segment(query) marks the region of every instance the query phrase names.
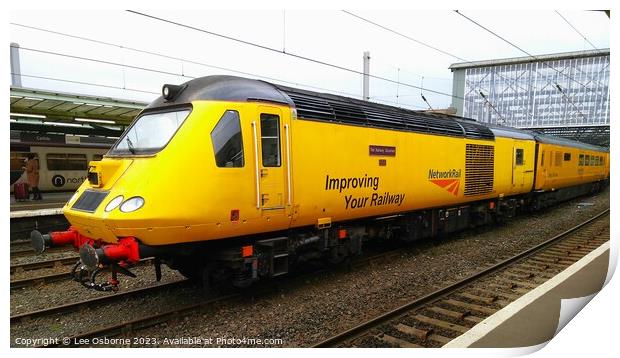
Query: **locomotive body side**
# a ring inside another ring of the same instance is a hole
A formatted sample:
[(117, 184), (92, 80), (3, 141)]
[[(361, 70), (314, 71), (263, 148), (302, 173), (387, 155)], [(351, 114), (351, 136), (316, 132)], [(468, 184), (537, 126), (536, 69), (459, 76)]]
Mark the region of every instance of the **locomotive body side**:
[[(461, 204), (504, 196), (508, 197), (531, 191), (533, 181), (535, 141), (498, 137), (493, 140), (481, 140), (398, 131), (305, 120), (293, 120), (292, 125), (292, 147), (294, 194), (296, 209), (295, 226), (316, 225), (318, 220), (337, 222)], [(522, 159), (515, 158), (518, 150)]]

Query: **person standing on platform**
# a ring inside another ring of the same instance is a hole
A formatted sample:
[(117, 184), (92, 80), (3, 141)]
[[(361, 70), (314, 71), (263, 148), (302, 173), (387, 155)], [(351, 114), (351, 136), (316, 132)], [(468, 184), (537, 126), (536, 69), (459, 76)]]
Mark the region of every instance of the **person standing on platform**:
[(39, 183), (39, 162), (34, 153), (29, 153), (27, 157), (28, 159), (26, 163), (26, 171), (28, 183), (32, 190), (33, 198), (32, 200), (42, 200), (42, 196), (38, 187)]

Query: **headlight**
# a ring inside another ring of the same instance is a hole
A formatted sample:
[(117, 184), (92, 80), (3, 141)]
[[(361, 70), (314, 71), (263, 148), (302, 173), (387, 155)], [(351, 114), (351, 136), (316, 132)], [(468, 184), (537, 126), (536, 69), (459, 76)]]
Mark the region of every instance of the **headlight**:
[(143, 206), (145, 201), (142, 197), (137, 196), (126, 200), (120, 207), (121, 212), (131, 212), (135, 211), (139, 209)]
[(106, 205), (105, 210), (107, 212), (109, 212), (117, 208), (122, 202), (124, 198), (121, 194), (113, 199)]

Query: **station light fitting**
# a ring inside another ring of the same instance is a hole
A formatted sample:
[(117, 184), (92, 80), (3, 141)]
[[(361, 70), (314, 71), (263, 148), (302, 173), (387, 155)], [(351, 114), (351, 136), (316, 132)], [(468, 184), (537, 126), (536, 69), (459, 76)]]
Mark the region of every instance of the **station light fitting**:
[(20, 117), (37, 118), (46, 118), (46, 116), (44, 115), (33, 114), (19, 113), (10, 113), (11, 116)]
[(43, 122), (43, 124), (58, 126), (62, 126), (79, 127), (83, 127), (83, 125), (78, 123), (73, 123), (55, 122)]
[(82, 122), (100, 123), (107, 124), (114, 124), (117, 122), (110, 120), (97, 119), (81, 118), (75, 118), (75, 121)]

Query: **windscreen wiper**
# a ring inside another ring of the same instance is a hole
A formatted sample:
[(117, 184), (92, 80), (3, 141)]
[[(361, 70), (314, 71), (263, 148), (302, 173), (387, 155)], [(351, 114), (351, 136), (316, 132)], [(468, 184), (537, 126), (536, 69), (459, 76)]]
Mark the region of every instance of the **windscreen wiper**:
[(135, 154), (135, 148), (132, 142), (129, 137), (126, 137), (126, 143), (127, 141), (129, 151), (133, 154)]

